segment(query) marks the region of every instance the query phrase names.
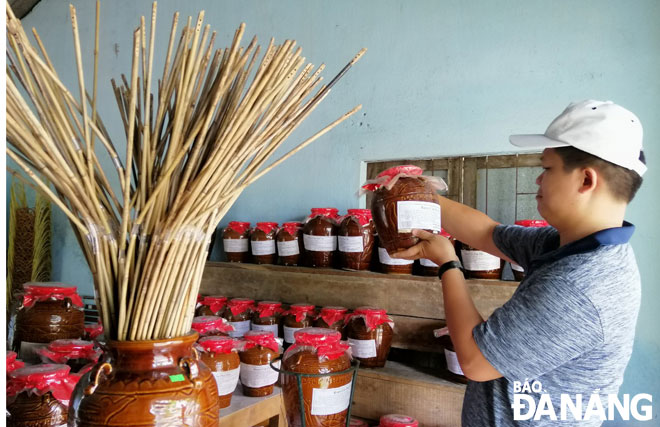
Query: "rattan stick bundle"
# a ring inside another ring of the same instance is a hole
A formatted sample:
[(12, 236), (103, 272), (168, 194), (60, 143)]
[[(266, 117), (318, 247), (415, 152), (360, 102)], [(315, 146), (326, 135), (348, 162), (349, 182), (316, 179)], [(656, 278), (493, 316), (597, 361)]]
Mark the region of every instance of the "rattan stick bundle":
[[(183, 335), (189, 331), (211, 235), (216, 226), (242, 192), (249, 185), (356, 112), (360, 106), (354, 108), (276, 160), (269, 159), (328, 94), (333, 84), (363, 55), (365, 48), (327, 85), (322, 85), (321, 67), (306, 64), (301, 50), (292, 39), (277, 46), (272, 38), (263, 53), (255, 38), (243, 47), (244, 23), (238, 28), (228, 49), (215, 49), (216, 34), (204, 22), (204, 11), (194, 21), (190, 17), (179, 31), (179, 14), (174, 14), (161, 77), (153, 78), (154, 53), (159, 44), (155, 31), (157, 6), (154, 2), (150, 21), (142, 17), (133, 35), (132, 66), (129, 74), (111, 82), (126, 137), (126, 155), (121, 159), (97, 111), (97, 92), (99, 5), (97, 1), (93, 87), (91, 96), (87, 91), (75, 8), (70, 9), (78, 85), (76, 98), (60, 80), (36, 31), (34, 46), (7, 4), (7, 121), (8, 155), (21, 169), (9, 171), (17, 177), (22, 172), (67, 215), (75, 231), (93, 275), (102, 321), (113, 340), (148, 340)], [(101, 166), (104, 155), (111, 160), (113, 170), (103, 170)]]

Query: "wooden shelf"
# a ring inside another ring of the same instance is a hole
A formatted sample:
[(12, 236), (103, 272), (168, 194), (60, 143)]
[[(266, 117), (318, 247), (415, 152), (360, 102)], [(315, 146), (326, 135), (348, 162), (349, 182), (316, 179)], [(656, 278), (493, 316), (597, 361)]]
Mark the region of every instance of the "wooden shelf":
[(248, 397), (243, 395), (240, 382), (232, 395), (231, 405), (227, 408), (220, 410), (220, 425), (225, 426), (245, 427), (254, 425), (269, 420), (272, 427), (282, 427), (286, 426), (285, 413), (280, 387), (276, 386), (272, 395), (264, 397)]

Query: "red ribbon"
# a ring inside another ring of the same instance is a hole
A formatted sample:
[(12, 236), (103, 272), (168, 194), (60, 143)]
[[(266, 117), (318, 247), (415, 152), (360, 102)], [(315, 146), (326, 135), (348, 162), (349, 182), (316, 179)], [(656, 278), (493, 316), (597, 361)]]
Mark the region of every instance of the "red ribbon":
[(380, 325), (386, 323), (390, 324), (390, 327), (394, 328), (394, 323), (387, 315), (385, 310), (381, 309), (365, 307), (361, 307), (354, 310), (354, 312), (346, 316), (345, 323), (348, 323), (352, 318), (359, 317), (363, 318), (368, 330), (374, 329)]
[(35, 393), (39, 396), (43, 396), (46, 392), (51, 392), (53, 396), (66, 406), (68, 406), (74, 388), (80, 377), (77, 375), (70, 374), (70, 367), (67, 365), (55, 364), (30, 365), (10, 373), (10, 379), (7, 385), (7, 396), (15, 396), (22, 392)]
[(275, 316), (273, 315), (284, 313), (281, 307), (281, 303), (277, 302), (259, 302), (256, 308), (256, 312), (259, 313), (259, 318)]
[(77, 287), (51, 286), (42, 286), (25, 284), (24, 286), (25, 294), (23, 298), (23, 307), (29, 307), (33, 306), (35, 302), (39, 301), (40, 302), (50, 300), (48, 299), (63, 300), (68, 297), (73, 304), (79, 307), (83, 307), (84, 305), (82, 299), (77, 293)]
[(272, 231), (278, 227), (278, 223), (274, 222), (258, 222), (256, 226), (256, 229), (258, 229), (262, 231), (267, 235), (271, 233)]
[(242, 235), (248, 230), (250, 226), (250, 222), (244, 222), (232, 221), (228, 224), (227, 228), (233, 230), (241, 235)]
[(227, 297), (219, 296), (205, 296), (200, 303), (204, 306), (208, 306), (213, 313), (218, 313), (221, 309), (225, 307), (227, 303)]
[(342, 307), (325, 307), (322, 308), (319, 316), (326, 324), (330, 326), (339, 321), (343, 321), (347, 313), (347, 309)]
[(290, 306), (288, 311), (282, 313), (286, 315), (288, 314), (295, 315), (296, 322), (301, 322), (307, 314), (311, 313), (312, 317), (314, 314), (314, 305), (296, 304)]
[(245, 341), (244, 351), (254, 347), (258, 345), (272, 350), (277, 353), (279, 353), (279, 345), (272, 333), (267, 331), (250, 331), (245, 334), (243, 338)]
[(232, 314), (235, 316), (244, 312), (250, 309), (254, 309), (254, 300), (248, 299), (238, 299), (234, 298), (228, 302), (228, 306)]
[(284, 222), (282, 228), (288, 232), (291, 236), (296, 237), (298, 232), (302, 226), (302, 223), (298, 222), (286, 222), (285, 224)]

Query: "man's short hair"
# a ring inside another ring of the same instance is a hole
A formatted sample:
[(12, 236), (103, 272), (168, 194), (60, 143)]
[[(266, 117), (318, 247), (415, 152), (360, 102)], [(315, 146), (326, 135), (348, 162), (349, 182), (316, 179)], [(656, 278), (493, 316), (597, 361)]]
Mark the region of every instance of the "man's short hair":
[[(554, 148), (555, 152), (562, 158), (565, 171), (569, 172), (579, 167), (592, 167), (598, 170), (604, 179), (613, 196), (617, 199), (629, 203), (634, 197), (641, 185), (643, 180), (641, 176), (635, 171), (619, 166), (571, 146)], [(644, 158), (639, 159), (645, 164)]]

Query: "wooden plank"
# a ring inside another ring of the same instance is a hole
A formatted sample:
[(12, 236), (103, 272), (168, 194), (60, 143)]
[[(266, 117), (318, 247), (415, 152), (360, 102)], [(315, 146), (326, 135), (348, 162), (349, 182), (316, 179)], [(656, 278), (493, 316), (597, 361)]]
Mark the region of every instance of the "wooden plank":
[(450, 382), (424, 371), (395, 362), (389, 361), (383, 369), (360, 369), (358, 373), (352, 411), (357, 416), (372, 419), (377, 419), (384, 414), (393, 413), (401, 413), (415, 417), (424, 427), (451, 426), (460, 426), (460, 417), (465, 389), (465, 385)]
[(404, 316), (390, 315), (395, 325), (392, 343), (392, 347), (402, 349), (438, 353), (444, 353), (443, 348), (439, 346), (437, 339), (433, 334), (434, 330), (446, 326), (446, 321), (438, 319), (427, 319)]
[[(247, 297), (259, 300), (276, 300), (288, 303), (306, 302), (319, 306), (340, 305), (351, 309), (365, 305), (377, 306), (386, 310), (393, 315), (400, 315), (431, 319), (444, 319), (441, 286), (439, 279), (426, 277), (390, 275), (371, 272), (354, 272), (330, 269), (316, 269), (301, 267), (291, 267), (234, 263), (208, 262), (203, 275), (200, 293), (204, 295), (221, 294), (231, 297)], [(493, 280), (468, 280), (468, 286), (477, 307), (482, 316), (488, 316), (511, 297), (518, 283)]]
[(482, 169), (487, 168), (491, 169), (504, 168), (512, 168), (516, 167), (516, 161), (518, 167), (527, 167), (540, 166), (541, 164), (540, 158), (542, 153), (534, 153), (532, 154), (507, 155), (481, 156), (477, 157), (477, 168)]
[(286, 426), (285, 415), (285, 411), (280, 387), (276, 386), (272, 395), (264, 397), (248, 397), (243, 395), (241, 386), (239, 383), (233, 394), (231, 404), (228, 408), (220, 410), (220, 425), (231, 427), (242, 427), (251, 426), (271, 419), (271, 425), (282, 426)]
[(477, 191), (477, 159), (473, 157), (469, 158), (465, 158), (463, 169), (462, 196), (461, 203), (476, 209)]

